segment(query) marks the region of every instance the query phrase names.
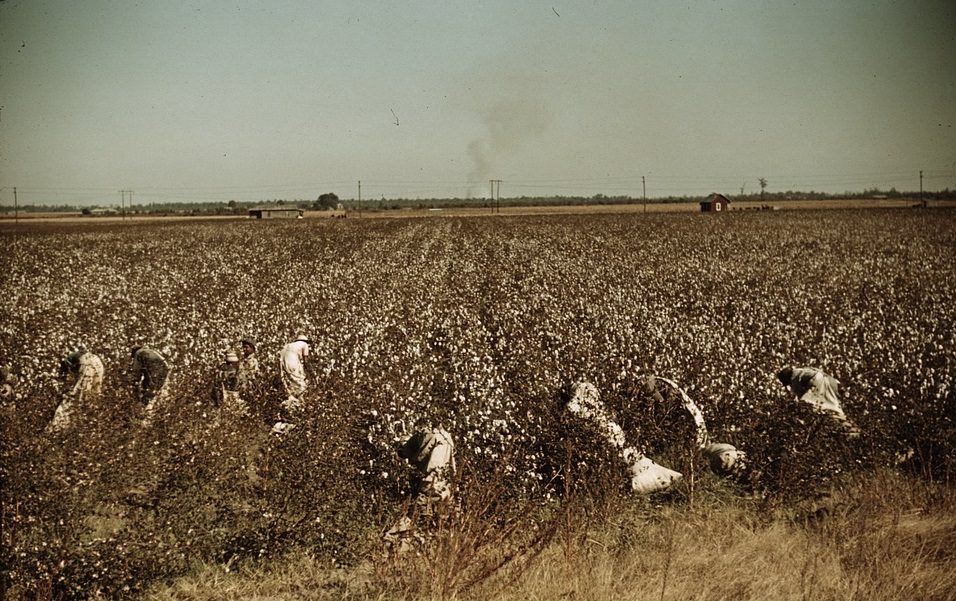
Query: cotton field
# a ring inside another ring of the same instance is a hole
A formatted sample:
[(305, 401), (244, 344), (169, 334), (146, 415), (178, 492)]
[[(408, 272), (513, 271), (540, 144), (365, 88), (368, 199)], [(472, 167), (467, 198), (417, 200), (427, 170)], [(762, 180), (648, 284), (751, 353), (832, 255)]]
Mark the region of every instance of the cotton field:
[[(496, 482), (514, 503), (560, 503), (572, 468), (584, 475), (611, 456), (562, 412), (562, 395), (573, 381), (593, 382), (633, 444), (685, 471), (709, 477), (690, 455), (693, 425), (678, 407), (656, 407), (640, 392), (641, 377), (654, 374), (677, 381), (703, 411), (710, 434), (756, 456), (759, 473), (746, 491), (772, 495), (845, 470), (884, 463), (934, 478), (951, 476), (956, 458), (956, 212), (931, 210), (796, 211), (753, 213), (316, 220), (109, 224), (6, 224), (2, 231), (4, 284), (0, 302), (0, 362), (18, 376), (13, 395), (3, 400), (4, 559), (11, 585), (30, 591), (44, 583), (62, 595), (131, 593), (152, 579), (179, 572), (195, 557), (229, 563), (303, 546), (332, 561), (348, 562), (369, 550), (408, 492), (408, 467), (394, 455), (398, 442), (419, 427), (439, 424), (454, 435), (462, 482)], [(847, 458), (804, 431), (813, 416), (803, 415), (774, 376), (783, 365), (818, 366), (839, 380), (845, 410), (865, 434)], [(46, 430), (65, 388), (56, 373), (60, 358), (81, 347), (100, 355), (106, 368), (105, 394), (94, 406), (79, 407), (73, 429), (55, 434)], [(215, 369), (241, 339), (254, 339), (264, 374), (243, 418), (224, 416), (210, 396)], [(312, 338), (306, 412), (295, 429), (281, 437), (268, 433), (279, 412), (278, 351), (300, 333)], [(134, 344), (162, 350), (172, 367), (167, 411), (160, 421), (145, 425), (125, 377)], [(784, 481), (777, 450), (810, 466), (800, 482)]]

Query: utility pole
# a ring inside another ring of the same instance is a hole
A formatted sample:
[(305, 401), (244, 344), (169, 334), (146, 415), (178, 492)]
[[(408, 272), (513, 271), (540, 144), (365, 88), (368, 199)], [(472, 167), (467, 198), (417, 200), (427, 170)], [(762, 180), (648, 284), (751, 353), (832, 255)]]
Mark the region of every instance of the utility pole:
[(360, 207), (361, 199), (361, 180), (358, 180), (357, 185), (358, 183), (358, 199), (359, 205)]
[(646, 185), (645, 176), (642, 176), (642, 185), (643, 207), (643, 212), (646, 213), (647, 206), (646, 202)]
[[(923, 197), (923, 171), (921, 168), (919, 171), (919, 202), (920, 206), (926, 206)], [(13, 189), (16, 190), (16, 188)]]
[[(124, 221), (126, 217), (127, 208), (131, 209), (132, 201), (132, 190), (120, 190), (121, 196), (121, 216)], [(127, 199), (127, 194), (129, 195)]]
[(133, 190), (120, 190), (121, 196), (121, 215), (123, 220), (126, 220), (127, 207), (131, 212), (133, 194)]
[(14, 199), (15, 201), (15, 226), (19, 225), (18, 224), (18, 208), (17, 189), (15, 185), (13, 188)]
[(491, 190), (490, 191), (491, 195), (490, 200), (491, 211), (493, 214), (496, 212), (500, 213), (500, 185), (503, 180), (490, 179), (489, 181)]

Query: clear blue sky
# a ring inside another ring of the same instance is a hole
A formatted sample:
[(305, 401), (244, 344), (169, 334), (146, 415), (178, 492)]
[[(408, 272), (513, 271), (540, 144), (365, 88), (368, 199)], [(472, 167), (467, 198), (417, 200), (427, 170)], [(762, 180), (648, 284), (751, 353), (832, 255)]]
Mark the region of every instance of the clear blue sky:
[(501, 195), (642, 195), (641, 176), (646, 176), (648, 197), (754, 192), (763, 176), (769, 190), (857, 191), (873, 187), (918, 190), (921, 168), (926, 190), (956, 187), (956, 1), (583, 1), (408, 2), (41, 0), (0, 0), (0, 204), (11, 205), (14, 185), (21, 203), (119, 204), (121, 189), (133, 189), (135, 202), (286, 199), (313, 199), (325, 191), (354, 199), (361, 179), (363, 198), (486, 197), (490, 179), (501, 179)]

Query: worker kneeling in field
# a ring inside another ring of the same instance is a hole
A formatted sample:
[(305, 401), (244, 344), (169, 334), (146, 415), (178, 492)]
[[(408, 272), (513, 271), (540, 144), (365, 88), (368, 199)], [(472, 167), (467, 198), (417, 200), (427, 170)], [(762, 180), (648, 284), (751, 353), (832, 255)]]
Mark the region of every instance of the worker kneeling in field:
[(57, 408), (50, 426), (51, 431), (62, 431), (70, 426), (75, 405), (82, 406), (95, 400), (101, 395), (105, 370), (101, 359), (96, 355), (82, 349), (70, 353), (60, 362), (59, 377), (63, 380), (71, 382), (71, 386), (65, 393), (63, 399)]
[(439, 506), (449, 503), (452, 498), (452, 489), (450, 480), (455, 472), (454, 443), (450, 433), (439, 427), (419, 431), (408, 438), (398, 451), (399, 456), (408, 461), (414, 470), (411, 486), (412, 502), (408, 510), (384, 535), (385, 542), (393, 551), (404, 552), (410, 550), (413, 539), (421, 543), (424, 539), (414, 528), (413, 516), (417, 514), (427, 519), (433, 518)]
[(788, 366), (780, 370), (777, 375), (778, 380), (790, 389), (797, 399), (810, 405), (816, 410), (828, 415), (841, 424), (849, 437), (859, 437), (860, 430), (846, 417), (838, 396), (840, 382), (828, 375), (819, 368), (809, 367), (796, 368)]
[(592, 384), (585, 382), (579, 382), (572, 385), (567, 410), (579, 417), (589, 421), (598, 428), (610, 445), (615, 448), (627, 465), (632, 490), (639, 494), (647, 494), (664, 491), (670, 488), (684, 477), (681, 473), (657, 464), (635, 447), (628, 446), (622, 428), (612, 420), (605, 406), (600, 400), (597, 388)]
[(164, 400), (169, 372), (169, 368), (164, 356), (156, 350), (140, 346), (134, 346), (131, 350), (132, 359), (129, 374), (130, 382), (133, 388), (134, 395), (145, 405), (146, 421), (150, 421)]

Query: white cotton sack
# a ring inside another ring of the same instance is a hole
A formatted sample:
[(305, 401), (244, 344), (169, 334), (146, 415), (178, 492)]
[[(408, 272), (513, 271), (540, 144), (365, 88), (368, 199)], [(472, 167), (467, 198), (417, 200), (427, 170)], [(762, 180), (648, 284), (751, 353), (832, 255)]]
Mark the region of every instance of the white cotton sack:
[(631, 483), (632, 489), (635, 493), (644, 495), (667, 490), (684, 477), (681, 473), (657, 464), (646, 456), (642, 455), (630, 465)]

